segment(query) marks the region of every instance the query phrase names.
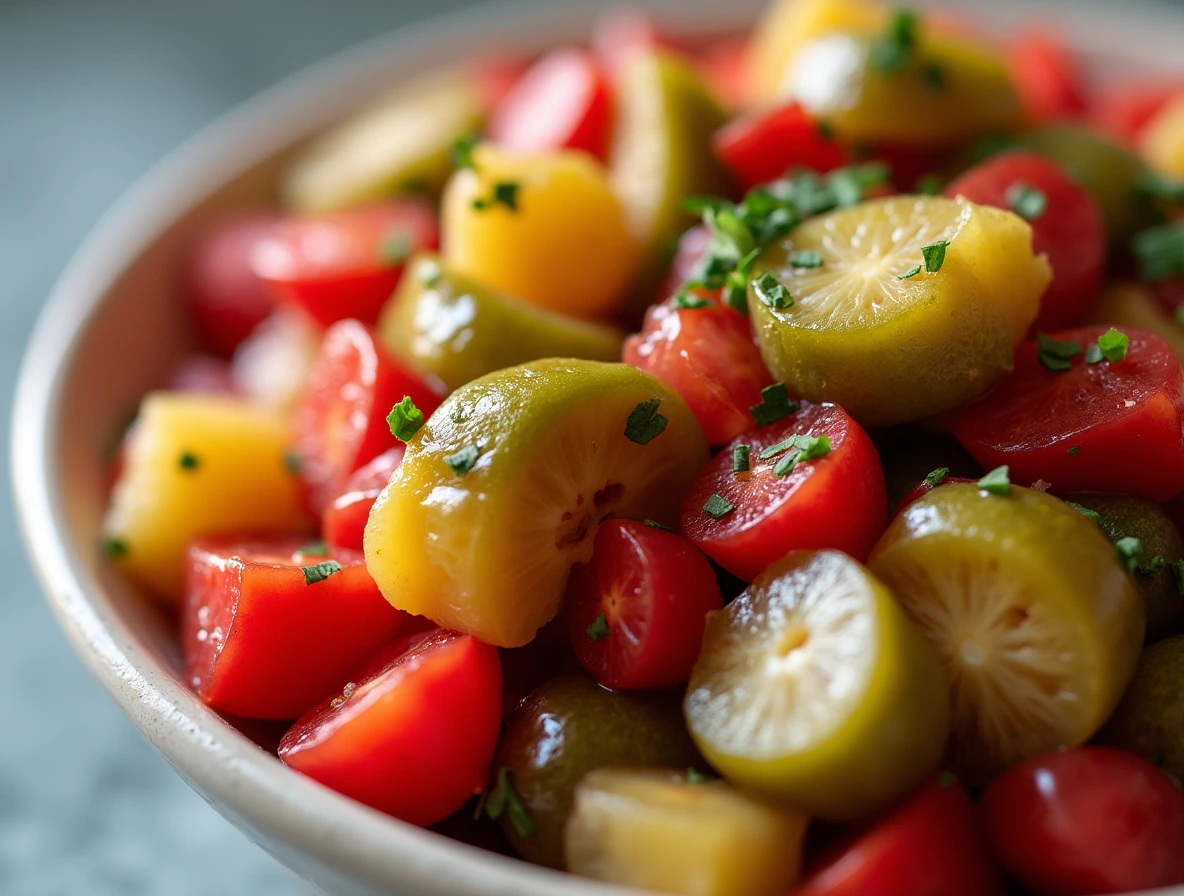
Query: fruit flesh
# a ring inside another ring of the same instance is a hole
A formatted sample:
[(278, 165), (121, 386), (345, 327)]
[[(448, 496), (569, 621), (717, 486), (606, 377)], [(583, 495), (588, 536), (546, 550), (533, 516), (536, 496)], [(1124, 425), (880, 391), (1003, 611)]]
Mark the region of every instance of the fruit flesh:
[(951, 689), (953, 721), (948, 763), (970, 783), (984, 782), (1013, 763), (1061, 745), (1078, 745), (1092, 736), (1115, 706), (1134, 670), (1145, 629), (1143, 602), (1101, 529), (1059, 499), (1012, 485), (1008, 495), (991, 494), (971, 484), (948, 484), (935, 489), (899, 513), (874, 551), (868, 565), (896, 594), (904, 610), (938, 650)]
[[(403, 461), (371, 512), (364, 540), (368, 568), (386, 597), (397, 607), (503, 647), (522, 646), (556, 614), (572, 564), (588, 560), (599, 523), (610, 515), (675, 523), (679, 500), (708, 456), (702, 432), (683, 400), (655, 379), (627, 365), (551, 359), (492, 373), (453, 393), (409, 443)], [(639, 404), (655, 400), (669, 423), (648, 445), (626, 438), (626, 423)], [(472, 446), (480, 453), (471, 470), (455, 474), (444, 459)]]

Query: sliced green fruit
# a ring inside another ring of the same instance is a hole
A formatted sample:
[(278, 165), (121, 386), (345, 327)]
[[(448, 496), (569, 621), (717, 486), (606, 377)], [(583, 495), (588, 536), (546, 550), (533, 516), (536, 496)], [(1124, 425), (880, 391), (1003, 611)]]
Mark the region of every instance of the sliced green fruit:
[(476, 131), (482, 119), (482, 105), (472, 73), (459, 69), (437, 73), (401, 86), (315, 140), (294, 162), (284, 178), (283, 192), (288, 205), (300, 211), (319, 212), (360, 204), (408, 189), (439, 190), (451, 171), (449, 152), (456, 139)]
[(991, 494), (971, 484), (951, 484), (935, 489), (898, 515), (873, 552), (869, 566), (894, 592), (903, 608), (938, 650), (952, 691), (953, 723), (949, 762), (969, 783), (983, 783), (1016, 762), (1056, 747), (1082, 744), (1099, 728), (1119, 699), (1134, 670), (1145, 629), (1143, 601), (1100, 528), (1058, 498), (1012, 485), (1007, 495)]
[(637, 889), (690, 896), (776, 896), (789, 892), (797, 881), (808, 817), (799, 811), (742, 792), (719, 780), (689, 780), (685, 772), (620, 767), (595, 769), (576, 788), (573, 812), (566, 825), (565, 848), (567, 869), (573, 873)]
[[(550, 358), (492, 373), (455, 391), (409, 442), (404, 459), (370, 514), (365, 535), (367, 566), (386, 598), (397, 607), (503, 647), (523, 646), (557, 612), (571, 565), (589, 560), (599, 522), (612, 515), (676, 525), (681, 498), (708, 457), (702, 430), (681, 397), (658, 380), (628, 365)], [(479, 456), (466, 472), (456, 473), (447, 461), (459, 452), (475, 450)]]
[(1180, 686), (1184, 677), (1184, 637), (1174, 637), (1149, 645), (1144, 649), (1134, 676), (1117, 708), (1097, 738), (1098, 742), (1120, 747), (1140, 755), (1163, 768), (1178, 780), (1184, 780), (1184, 689)]
[(683, 708), (691, 734), (707, 761), (737, 786), (783, 799), (792, 805), (829, 820), (850, 820), (876, 811), (902, 795), (938, 766), (950, 727), (947, 689), (936, 654), (901, 611), (888, 588), (856, 561), (838, 552), (797, 551), (771, 566), (738, 598), (709, 620), (701, 655), (691, 675)]
[[(976, 205), (961, 198), (900, 196), (868, 202), (813, 218), (767, 249), (754, 267), (749, 292), (749, 307), (765, 361), (773, 375), (808, 400), (837, 402), (865, 425), (877, 426), (916, 420), (947, 410), (982, 392), (1012, 366), (1014, 344), (1022, 340), (1038, 311), (1039, 299), (1052, 276), (1046, 258), (1033, 256), (1030, 226), (1012, 212)], [(780, 308), (765, 303), (759, 284), (767, 274), (789, 289), (793, 304)], [(790, 260), (801, 251), (817, 252), (824, 263), (812, 268), (795, 267)], [(947, 244), (941, 264), (932, 256), (926, 264), (925, 248)]]
[(540, 686), (520, 703), (504, 730), (493, 765), (494, 776), (501, 778), (502, 769), (525, 810), (526, 820), (505, 814), (498, 818), (510, 842), (525, 859), (560, 869), (564, 864), (564, 828), (570, 814), (576, 785), (591, 771), (600, 767), (628, 763), (703, 768), (703, 763), (693, 747), (678, 712), (677, 697), (673, 694), (608, 691), (584, 673), (557, 676)]
[(564, 357), (604, 361), (619, 360), (623, 333), (614, 327), (587, 322), (531, 305), (479, 284), (461, 274), (433, 254), (424, 253), (412, 260), (395, 294), (385, 307), (379, 323), (379, 336), (385, 346), (420, 371), (440, 380), (450, 391), (492, 371), (541, 358)]
[(913, 49), (906, 52), (890, 66), (878, 59), (878, 38), (836, 32), (809, 43), (798, 51), (785, 74), (783, 94), (800, 102), (810, 114), (825, 121), (846, 141), (934, 146), (944, 146), (995, 131), (1015, 129), (1022, 123), (1022, 110), (1006, 64), (1000, 56), (989, 49), (957, 37), (920, 34)]
[(1145, 602), (1147, 620), (1146, 641), (1152, 642), (1184, 632), (1184, 599), (1178, 590), (1170, 566), (1184, 559), (1184, 542), (1172, 521), (1158, 504), (1144, 497), (1096, 493), (1070, 495), (1069, 500), (1099, 514), (1101, 527), (1112, 542), (1131, 537), (1138, 538), (1142, 549), (1134, 580)]
[(678, 235), (695, 221), (682, 207), (684, 197), (698, 194), (728, 195), (729, 180), (710, 149), (712, 134), (726, 122), (726, 114), (699, 73), (686, 61), (664, 53), (640, 53), (624, 66), (615, 85), (615, 118), (610, 160), (611, 181), (625, 212), (628, 225), (643, 255), (633, 311), (636, 318), (653, 299), (653, 292), (664, 273), (668, 250)]

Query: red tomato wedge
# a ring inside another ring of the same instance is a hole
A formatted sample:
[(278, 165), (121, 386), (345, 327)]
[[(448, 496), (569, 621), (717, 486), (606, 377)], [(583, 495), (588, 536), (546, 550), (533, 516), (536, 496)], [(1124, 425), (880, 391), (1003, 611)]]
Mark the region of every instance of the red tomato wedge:
[(1022, 32), (1014, 36), (1006, 52), (1014, 83), (1030, 121), (1041, 124), (1078, 118), (1088, 109), (1087, 92), (1079, 63), (1063, 40), (1050, 30), (1039, 28)]
[(629, 520), (609, 520), (597, 532), (591, 561), (573, 568), (566, 599), (571, 642), (579, 661), (604, 686), (616, 689), (658, 689), (685, 683), (700, 650), (708, 612), (722, 608), (721, 595), (710, 562), (688, 541), (681, 536)]
[(181, 620), (181, 637), (187, 677), (202, 700), (217, 710), (251, 719), (294, 719), (338, 688), (360, 660), (394, 638), (406, 616), (386, 602), (366, 570), (363, 556), (358, 552), (328, 549), (292, 538), (242, 539), (224, 538), (199, 539), (189, 548)]
[(391, 645), (367, 665), (371, 672), (344, 686), (338, 696), (324, 702), (300, 719), (280, 742), (279, 756), (286, 764), (338, 792), (411, 823), (426, 826), (442, 820), (485, 787), (500, 728), (502, 675), (497, 649), (466, 635), (436, 629)]
[(824, 844), (818, 857), (807, 865), (807, 876), (793, 896), (996, 896), (1003, 893), (1001, 877), (990, 856), (976, 818), (974, 806), (961, 784), (952, 775), (942, 774), (922, 785), (915, 793), (881, 817), (839, 833)]
[(1095, 99), (1089, 117), (1096, 126), (1111, 137), (1130, 146), (1136, 142), (1148, 124), (1175, 98), (1184, 94), (1184, 79), (1176, 77), (1113, 84), (1103, 88)]
[[(750, 582), (769, 564), (796, 549), (837, 549), (863, 561), (887, 525), (887, 495), (879, 457), (867, 433), (844, 411), (836, 405), (802, 403), (800, 410), (775, 423), (738, 437), (704, 468), (683, 503), (680, 528), (697, 547), (738, 578)], [(773, 471), (794, 449), (788, 449), (763, 459), (759, 457), (794, 436), (829, 438), (829, 452), (817, 459), (800, 461), (781, 476)], [(751, 473), (733, 473), (733, 457), (736, 446), (749, 445)], [(716, 495), (735, 509), (713, 515), (703, 508)]]
[(257, 246), (267, 238), (280, 219), (274, 214), (258, 214), (218, 225), (202, 233), (191, 248), (184, 271), (184, 290), (197, 334), (204, 346), (221, 357), (228, 357), (273, 310), (274, 304), (268, 287), (253, 270), (251, 261)]
[(350, 475), (342, 492), (326, 507), (322, 516), (322, 534), (328, 544), (359, 551), (363, 550), (363, 534), (370, 510), (380, 494), (401, 462), (406, 447), (400, 444), (382, 453)]
[(991, 844), (1010, 875), (1041, 896), (1081, 896), (1149, 890), (1184, 883), (1184, 792), (1159, 769), (1134, 754), (1103, 747), (1081, 747), (1036, 757), (1006, 772), (984, 791), (979, 807)]
[(564, 48), (550, 52), (533, 65), (504, 97), (493, 112), (488, 127), (489, 140), (505, 149), (518, 152), (543, 152), (564, 149), (583, 150), (602, 160), (606, 157), (612, 115), (609, 85), (596, 58), (588, 51), (576, 48)]
[(438, 248), (437, 215), (428, 203), (415, 199), (404, 199), (313, 216), (293, 217), (278, 223), (255, 248), (251, 258), (252, 270), (269, 285), (275, 300), (304, 309), (324, 328), (342, 319), (354, 318), (369, 324), (376, 323), (380, 312), (401, 278), (405, 260), (416, 250)]
[(378, 345), (372, 330), (355, 320), (346, 320), (329, 327), (311, 371), (303, 399), (294, 413), (294, 449), (300, 461), (300, 476), (309, 488), (311, 507), (318, 513), (345, 490), (346, 481), (354, 471), (397, 444), (385, 419), (394, 405), (409, 395), (426, 418), (440, 404), (440, 397), (419, 378), (402, 367)]
[(1095, 202), (1086, 190), (1054, 163), (1032, 153), (1016, 152), (994, 157), (969, 170), (945, 189), (947, 197), (961, 195), (974, 202), (1015, 211), (1027, 219), (1033, 230), (1033, 252), (1046, 254), (1053, 269), (1053, 280), (1043, 297), (1034, 331), (1047, 331), (1079, 326), (1087, 320), (1097, 300), (1103, 280), (1108, 244), (1105, 224)]
[[(1180, 412), (1184, 411), (1184, 371), (1175, 355), (1159, 337), (1145, 331), (1123, 328), (1130, 341), (1125, 360), (1088, 365), (1080, 354), (1072, 360), (1070, 370), (1055, 372), (1045, 369), (1038, 360), (1035, 340), (1016, 349), (1015, 369), (980, 399), (957, 410), (946, 419), (953, 434), (985, 470), (1009, 464), (1012, 482), (1048, 481), (1059, 494), (1074, 491), (1108, 491), (1143, 495), (1163, 503), (1184, 489), (1184, 447)], [(1088, 327), (1054, 334), (1055, 339), (1091, 345), (1106, 331), (1106, 327)]]
[(761, 357), (747, 317), (705, 293), (696, 293), (697, 298), (709, 304), (698, 308), (677, 308), (673, 299), (653, 306), (647, 312), (641, 333), (628, 337), (623, 348), (623, 360), (656, 377), (681, 395), (699, 420), (709, 444), (721, 444), (755, 426), (749, 407), (761, 403), (761, 390), (773, 381)]
[(752, 112), (735, 119), (716, 133), (712, 142), (716, 155), (746, 189), (774, 180), (795, 169), (804, 168), (826, 173), (847, 164), (847, 154), (842, 146), (795, 101), (772, 109)]

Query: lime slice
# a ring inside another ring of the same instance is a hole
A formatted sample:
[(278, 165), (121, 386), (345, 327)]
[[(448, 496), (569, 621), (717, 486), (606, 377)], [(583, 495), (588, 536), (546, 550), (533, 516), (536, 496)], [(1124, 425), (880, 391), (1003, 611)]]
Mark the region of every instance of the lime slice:
[(946, 687), (935, 653), (899, 609), (888, 589), (860, 564), (842, 553), (799, 551), (772, 565), (738, 598), (709, 620), (702, 653), (690, 680), (683, 709), (693, 738), (707, 760), (735, 785), (784, 799), (790, 804), (827, 819), (847, 820), (876, 811), (908, 791), (939, 764), (950, 721)]
[(681, 498), (708, 457), (705, 441), (696, 419), (680, 397), (656, 379), (628, 365), (551, 359), (498, 371), (455, 391), (410, 441), (402, 463), (372, 510), (364, 537), (368, 567), (385, 596), (395, 606), (502, 647), (522, 646), (557, 612), (571, 565), (589, 560), (598, 524), (611, 515), (676, 524)]
[[(811, 219), (765, 251), (754, 270), (749, 291), (749, 305), (765, 360), (772, 374), (808, 400), (837, 402), (865, 425), (885, 425), (915, 420), (952, 408), (981, 392), (1011, 367), (1014, 348), (1035, 319), (1040, 297), (1052, 276), (1046, 258), (1032, 255), (1030, 226), (1012, 212), (976, 205), (962, 198), (900, 196), (871, 202)], [(760, 285), (767, 274), (788, 288), (793, 303), (787, 307), (772, 307)], [(816, 252), (823, 264), (800, 268), (791, 262), (805, 252)]]
[(892, 588), (904, 609), (938, 650), (951, 686), (953, 717), (950, 763), (970, 783), (982, 783), (1023, 759), (1054, 748), (1082, 744), (1096, 731), (1113, 709), (1133, 673), (1144, 636), (1143, 600), (1099, 527), (1056, 497), (1012, 486), (1008, 495), (991, 494), (969, 483), (938, 487), (896, 517), (868, 564)]

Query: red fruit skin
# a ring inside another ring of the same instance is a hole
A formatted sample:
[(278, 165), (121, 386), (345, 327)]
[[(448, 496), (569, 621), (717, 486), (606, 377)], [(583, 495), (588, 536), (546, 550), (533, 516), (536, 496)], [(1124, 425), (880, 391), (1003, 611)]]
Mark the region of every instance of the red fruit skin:
[(1128, 145), (1135, 144), (1148, 124), (1161, 112), (1166, 105), (1178, 96), (1184, 95), (1184, 80), (1177, 77), (1114, 84), (1103, 88), (1096, 97), (1089, 116), (1092, 123), (1110, 137)]
[[(696, 546), (736, 577), (750, 583), (764, 568), (793, 549), (836, 549), (863, 562), (887, 525), (887, 495), (880, 459), (867, 433), (837, 405), (802, 403), (801, 410), (774, 424), (744, 434), (720, 451), (701, 473), (684, 501), (681, 516), (681, 530)], [(831, 451), (822, 458), (798, 463), (791, 473), (779, 477), (771, 471), (781, 457), (759, 460), (760, 452), (795, 434), (830, 437)], [(747, 478), (732, 472), (732, 449), (741, 443), (751, 446), (751, 472)], [(731, 502), (737, 508), (717, 521), (703, 512), (703, 504), (715, 493)]]
[(362, 552), (364, 531), (370, 510), (402, 460), (406, 448), (400, 443), (373, 459), (350, 476), (342, 492), (327, 505), (322, 516), (322, 535), (327, 543), (334, 546)]
[(978, 480), (946, 476), (936, 485), (930, 485), (923, 480), (916, 485), (897, 505), (893, 512), (893, 516), (897, 515), (902, 511), (938, 486), (949, 484), (966, 483), (972, 483)]
[[(713, 570), (704, 556), (686, 538), (630, 520), (609, 520), (598, 529), (591, 560), (574, 568), (567, 588), (567, 617), (572, 646), (579, 661), (602, 685), (615, 689), (659, 689), (686, 683), (699, 654), (708, 613), (721, 608), (723, 603)], [(609, 633), (593, 641), (588, 629), (603, 613)]]
[(201, 234), (191, 248), (183, 272), (183, 288), (193, 322), (202, 345), (216, 355), (227, 358), (273, 310), (274, 303), (269, 290), (252, 269), (251, 259), (257, 245), (268, 236), (280, 219), (272, 214), (255, 214), (248, 217), (219, 224)]
[(695, 295), (711, 302), (707, 307), (680, 310), (672, 300), (652, 306), (647, 312), (641, 333), (628, 337), (623, 348), (623, 360), (657, 378), (680, 394), (697, 418), (710, 445), (724, 443), (755, 426), (750, 407), (761, 403), (761, 390), (774, 382), (761, 357), (747, 317), (718, 301), (718, 297), (707, 291), (695, 291)]
[(300, 476), (308, 487), (311, 507), (318, 514), (345, 490), (347, 479), (354, 471), (397, 444), (386, 419), (394, 405), (409, 395), (427, 419), (440, 402), (439, 394), (381, 349), (371, 329), (355, 320), (345, 320), (331, 326), (326, 332), (303, 397), (294, 414), (294, 450), (300, 461)]
[(1029, 119), (1039, 125), (1080, 118), (1088, 109), (1087, 94), (1080, 66), (1067, 46), (1054, 32), (1037, 28), (1021, 32), (1013, 37), (1007, 51), (1007, 57), (1013, 80)]
[(812, 169), (820, 173), (828, 172), (847, 164), (847, 152), (833, 138), (823, 134), (819, 124), (795, 101), (769, 110), (758, 110), (737, 118), (719, 130), (713, 138), (712, 145), (716, 155), (746, 189), (774, 180), (797, 168)]
[(1047, 255), (1053, 270), (1053, 280), (1042, 298), (1039, 316), (1033, 326), (1033, 332), (1044, 332), (1078, 326), (1086, 322), (1096, 303), (1102, 286), (1107, 252), (1107, 236), (1104, 222), (1095, 202), (1085, 189), (1054, 163), (1032, 153), (1016, 152), (997, 156), (978, 165), (950, 184), (945, 191), (947, 197), (961, 195), (974, 202), (1010, 210), (1009, 193), (1017, 183), (1032, 187), (1045, 194), (1047, 206), (1043, 214), (1029, 222), (1033, 232), (1033, 251)]
[[(181, 642), (188, 683), (206, 704), (221, 712), (252, 719), (294, 719), (334, 691), (363, 658), (395, 637), (406, 616), (386, 602), (366, 570), (362, 554), (331, 548), (327, 554), (301, 552), (308, 542), (292, 537), (262, 539), (221, 537), (197, 540), (188, 548), (181, 620)], [(336, 560), (342, 570), (309, 585), (301, 568)]]
[(1001, 877), (990, 856), (971, 801), (962, 785), (950, 776), (940, 775), (928, 781), (901, 803), (881, 817), (844, 830), (807, 865), (807, 875), (793, 896), (1003, 896)]
[(371, 205), (315, 215), (288, 218), (275, 225), (255, 247), (250, 257), (251, 269), (266, 284), (276, 302), (304, 309), (322, 328), (351, 317), (372, 326), (401, 279), (404, 266), (401, 259), (419, 250), (438, 248), (438, 227), (435, 211), (428, 203), (417, 199), (399, 199)]
[[(1184, 409), (1184, 372), (1174, 354), (1160, 338), (1145, 331), (1123, 327), (1131, 342), (1124, 362), (1087, 365), (1079, 355), (1068, 372), (1050, 372), (1039, 364), (1034, 340), (1016, 349), (1015, 369), (981, 398), (954, 411), (946, 419), (951, 431), (984, 470), (1008, 464), (1012, 482), (1048, 481), (1059, 494), (1075, 491), (1106, 491), (1142, 495), (1163, 503), (1184, 490), (1184, 449), (1181, 414)], [(1095, 326), (1054, 333), (1053, 338), (1090, 345), (1109, 328)]]
[(353, 688), (309, 711), (282, 739), (278, 754), (286, 764), (346, 796), (411, 823), (426, 826), (446, 818), (485, 787), (500, 728), (502, 675), (497, 649), (466, 635), (437, 629), (392, 645), (367, 665), (372, 671), (356, 680)]
[(1039, 756), (1009, 770), (993, 782), (983, 794), (978, 808), (993, 849), (1010, 875), (1039, 896), (1082, 896), (1147, 890), (1184, 883), (1184, 794), (1162, 771), (1134, 754), (1111, 748), (1085, 746)]
[(585, 151), (603, 161), (607, 154), (612, 115), (611, 95), (609, 85), (598, 61), (590, 52), (576, 48), (562, 48), (550, 52), (529, 68), (493, 111), (488, 128), (489, 140), (509, 151), (531, 153), (568, 149)]
[(209, 394), (238, 395), (240, 391), (234, 377), (230, 364), (221, 358), (200, 354), (192, 354), (183, 358), (173, 370), (166, 385), (167, 390)]

